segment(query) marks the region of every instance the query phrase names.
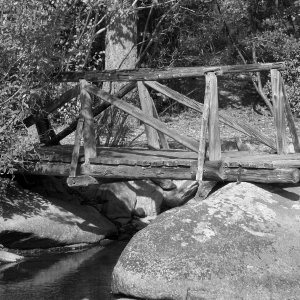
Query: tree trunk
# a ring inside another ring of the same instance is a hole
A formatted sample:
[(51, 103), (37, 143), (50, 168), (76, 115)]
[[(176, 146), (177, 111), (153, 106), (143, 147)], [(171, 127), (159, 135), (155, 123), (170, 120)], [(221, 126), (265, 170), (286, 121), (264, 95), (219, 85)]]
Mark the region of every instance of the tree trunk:
[[(136, 14), (131, 5), (133, 1), (131, 0), (111, 0), (108, 7), (108, 14), (109, 18), (106, 35), (105, 62), (105, 70), (120, 69), (130, 69), (135, 68), (137, 57), (137, 52), (136, 43), (137, 37)], [(119, 111), (112, 107), (104, 113), (103, 117), (99, 120), (100, 126), (99, 125), (98, 135), (106, 135), (105, 146), (113, 145), (117, 145), (122, 138), (124, 138), (114, 134), (117, 132), (122, 132), (122, 136), (126, 134), (126, 130), (124, 130), (126, 116), (124, 113)], [(116, 94), (126, 82), (105, 82), (103, 85), (103, 89), (112, 94)], [(133, 96), (131, 92), (127, 97)]]

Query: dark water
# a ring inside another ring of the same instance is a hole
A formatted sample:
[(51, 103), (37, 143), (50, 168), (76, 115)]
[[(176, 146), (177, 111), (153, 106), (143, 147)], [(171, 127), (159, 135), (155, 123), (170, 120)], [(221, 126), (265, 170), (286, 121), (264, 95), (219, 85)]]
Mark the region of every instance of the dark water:
[(126, 244), (125, 242), (115, 242), (104, 247), (96, 247), (83, 251), (74, 253), (54, 254), (49, 254), (29, 259), (18, 264), (4, 265), (0, 265), (0, 300), (26, 300), (49, 299), (53, 300), (60, 299), (87, 299), (91, 300), (96, 299), (114, 299), (110, 292), (111, 275), (113, 268), (116, 263), (118, 258)]

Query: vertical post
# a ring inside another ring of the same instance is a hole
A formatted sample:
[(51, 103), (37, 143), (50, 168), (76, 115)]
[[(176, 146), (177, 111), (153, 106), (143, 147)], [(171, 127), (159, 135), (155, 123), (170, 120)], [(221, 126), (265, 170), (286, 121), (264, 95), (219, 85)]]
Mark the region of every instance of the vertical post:
[(197, 170), (196, 179), (199, 183), (199, 185), (203, 178), (204, 166), (206, 147), (206, 136), (208, 125), (209, 114), (210, 106), (210, 88), (208, 80), (208, 78), (206, 75), (206, 86), (205, 93), (204, 104), (201, 122), (200, 134), (200, 138), (198, 156), (198, 166)]
[(296, 127), (294, 121), (290, 105), (289, 101), (288, 101), (286, 92), (283, 79), (281, 75), (281, 82), (283, 94), (284, 103), (285, 105), (285, 109), (288, 125), (291, 135), (294, 147), (294, 149), (296, 153), (300, 153), (300, 145)]
[[(138, 84), (138, 88), (141, 105), (142, 111), (148, 115), (153, 117), (153, 107), (152, 100), (149, 93), (147, 89), (144, 85), (143, 82), (139, 81)], [(145, 125), (145, 130), (149, 146), (156, 149), (160, 149), (157, 131), (153, 128), (147, 125)]]
[(218, 94), (217, 77), (215, 73), (209, 72), (206, 76), (206, 83), (209, 87), (209, 96), (210, 100), (209, 103), (210, 107), (209, 114), (209, 122), (208, 126), (209, 136), (209, 161), (217, 160), (221, 160), (221, 152), (220, 129), (219, 123), (218, 102)]
[(286, 133), (284, 114), (284, 99), (282, 86), (281, 81), (281, 75), (279, 71), (275, 69), (271, 69), (271, 76), (272, 94), (272, 98), (274, 110), (274, 117), (276, 132), (277, 153), (280, 154), (286, 154), (287, 152)]
[(82, 136), (82, 132), (83, 128), (84, 120), (81, 116), (78, 121), (76, 130), (75, 135), (75, 139), (74, 146), (72, 154), (72, 157), (70, 169), (70, 177), (75, 177), (78, 163), (80, 148), (80, 144)]
[(80, 93), (81, 109), (81, 113), (80, 111), (81, 116), (84, 120), (83, 131), (84, 149), (85, 159), (85, 163), (87, 164), (89, 163), (89, 159), (92, 158), (96, 157), (96, 140), (95, 135), (94, 120), (92, 110), (92, 99), (88, 92), (85, 90), (85, 86), (88, 84), (86, 80), (80, 80)]

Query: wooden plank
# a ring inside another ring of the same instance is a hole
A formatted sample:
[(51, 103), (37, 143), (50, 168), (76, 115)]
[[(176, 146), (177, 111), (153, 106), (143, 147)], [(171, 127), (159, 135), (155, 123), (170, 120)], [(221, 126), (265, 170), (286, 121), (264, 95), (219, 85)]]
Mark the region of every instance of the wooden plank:
[[(219, 112), (220, 121), (229, 126), (259, 141), (272, 149), (276, 150), (276, 145), (274, 141), (265, 135), (261, 132), (253, 128), (248, 124), (240, 120), (236, 119), (232, 116), (224, 112)], [(201, 113), (203, 112), (203, 104), (199, 103), (192, 99), (188, 98), (188, 97), (177, 92), (157, 82), (147, 81), (146, 80), (145, 84), (150, 87), (172, 99), (197, 111)]]
[[(40, 109), (47, 115), (53, 112), (57, 109), (64, 105), (64, 104), (68, 102), (79, 95), (80, 89), (79, 90), (79, 85), (76, 85), (75, 87), (69, 90), (63, 94), (57, 99), (53, 101), (54, 102), (44, 108)], [(32, 114), (23, 120), (23, 122), (27, 128), (35, 124), (36, 123), (36, 119), (34, 115)]]
[(284, 110), (284, 100), (281, 81), (281, 75), (279, 71), (274, 69), (271, 69), (271, 76), (272, 94), (272, 98), (274, 110), (274, 117), (276, 132), (276, 137), (277, 153), (279, 154), (288, 153), (287, 145), (286, 140), (286, 134)]
[(296, 127), (294, 121), (293, 115), (291, 109), (290, 104), (288, 100), (286, 92), (285, 87), (282, 76), (280, 78), (280, 82), (283, 94), (283, 98), (284, 102), (286, 115), (288, 123), (289, 128), (291, 135), (294, 147), (294, 149), (296, 153), (300, 153), (300, 145)]
[(193, 151), (198, 152), (198, 143), (193, 139), (186, 136), (181, 136), (175, 131), (167, 128), (164, 123), (143, 113), (140, 109), (126, 102), (124, 102), (116, 97), (111, 95), (92, 85), (88, 85), (85, 89), (89, 92), (99, 97), (103, 100), (108, 102), (145, 123), (160, 131), (174, 139), (181, 144)]
[[(55, 145), (67, 136), (76, 130), (76, 128), (79, 117), (78, 117), (66, 128), (56, 135), (56, 137), (52, 139), (49, 145)], [(123, 97), (131, 91), (136, 87), (136, 83), (132, 83), (127, 84), (120, 89), (116, 95), (116, 97), (121, 98)], [(106, 102), (104, 102), (95, 106), (92, 111), (93, 116), (95, 117), (104, 111), (109, 107), (111, 106), (111, 104)]]
[(203, 111), (201, 122), (200, 135), (199, 147), (198, 156), (198, 165), (197, 169), (196, 180), (200, 183), (203, 179), (204, 165), (206, 149), (206, 136), (208, 128), (208, 122), (210, 106), (210, 88), (208, 84), (207, 84), (205, 89), (205, 93)]
[(74, 148), (73, 150), (71, 163), (70, 168), (70, 172), (69, 176), (71, 177), (75, 177), (76, 175), (77, 168), (78, 164), (78, 160), (79, 156), (81, 139), (82, 135), (84, 119), (82, 118), (80, 118), (78, 122), (75, 137)]
[(204, 76), (207, 72), (217, 72), (221, 75), (231, 73), (255, 72), (266, 71), (272, 69), (279, 69), (281, 70), (286, 69), (284, 63), (268, 63), (264, 64), (232, 65), (229, 66), (195, 67), (180, 67), (174, 68), (152, 69), (147, 68), (135, 69), (124, 69), (99, 71), (81, 72), (62, 72), (58, 74), (54, 74), (56, 81), (65, 82), (78, 82), (81, 78), (91, 82), (122, 81), (132, 81), (159, 80), (179, 78), (184, 78)]
[(85, 90), (85, 86), (89, 84), (84, 80), (80, 80), (80, 92), (81, 110), (80, 114), (83, 118), (84, 120), (83, 133), (84, 147), (85, 159), (85, 163), (88, 164), (89, 163), (89, 159), (92, 158), (96, 157), (96, 143), (94, 123), (94, 118), (92, 112), (92, 99), (88, 92)]
[(209, 160), (215, 161), (221, 159), (221, 149), (220, 132), (219, 125), (218, 102), (218, 94), (217, 77), (215, 73), (210, 72), (206, 76), (206, 85), (208, 85), (210, 101), (209, 102), (210, 107), (209, 112), (210, 112), (209, 119), (208, 127), (209, 137)]
[[(153, 102), (149, 93), (147, 89), (141, 81), (138, 81), (137, 86), (138, 84), (138, 89), (139, 95), (142, 111), (146, 114), (151, 117), (154, 117), (153, 112)], [(147, 138), (148, 144), (151, 147), (155, 149), (160, 149), (160, 147), (158, 135), (157, 131), (153, 128), (152, 127), (145, 124), (145, 130)]]
[(224, 181), (252, 182), (261, 183), (298, 183), (300, 179), (300, 174), (299, 169), (270, 169), (272, 170), (266, 169), (256, 169), (234, 168), (224, 168)]

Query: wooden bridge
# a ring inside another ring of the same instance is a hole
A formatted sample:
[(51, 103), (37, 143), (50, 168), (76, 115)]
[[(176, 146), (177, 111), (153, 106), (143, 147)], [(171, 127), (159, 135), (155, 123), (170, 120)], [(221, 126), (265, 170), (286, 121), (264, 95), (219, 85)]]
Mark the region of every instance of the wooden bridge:
[[(241, 65), (229, 66), (157, 69), (119, 70), (98, 72), (64, 73), (59, 75), (57, 81), (80, 83), (65, 93), (48, 106), (26, 118), (24, 122), (27, 127), (36, 124), (42, 146), (38, 147), (21, 159), (23, 164), (16, 162), (17, 173), (67, 176), (69, 186), (93, 184), (97, 179), (106, 178), (139, 179), (145, 178), (209, 180), (226, 181), (241, 181), (275, 183), (297, 183), (300, 179), (300, 146), (295, 126), (280, 71), (286, 67), (283, 63), (269, 64)], [(273, 112), (275, 120), (276, 141), (243, 121), (218, 111), (218, 94), (217, 77), (227, 73), (261, 72), (271, 71)], [(149, 148), (96, 148), (94, 118), (112, 105), (144, 122)], [(168, 128), (159, 118), (148, 88), (152, 89), (202, 114), (199, 140), (180, 135), (175, 131)], [(273, 149), (278, 154), (254, 153), (238, 151), (222, 153), (219, 127), (219, 121)], [(161, 84), (156, 80), (205, 76), (206, 84), (204, 105)], [(73, 123), (58, 134), (42, 125), (49, 124), (48, 115), (76, 97), (80, 97), (81, 105), (80, 115)], [(95, 83), (106, 81), (123, 81), (128, 83), (116, 94), (112, 95), (98, 88)], [(141, 109), (121, 99), (136, 87), (138, 88)], [(286, 119), (292, 137), (295, 153), (287, 155)], [(60, 141), (76, 129), (74, 145), (59, 145)], [(170, 149), (166, 136), (170, 137), (185, 147), (188, 150)], [(92, 95), (104, 100), (93, 107)], [(205, 149), (208, 143), (208, 157)]]

